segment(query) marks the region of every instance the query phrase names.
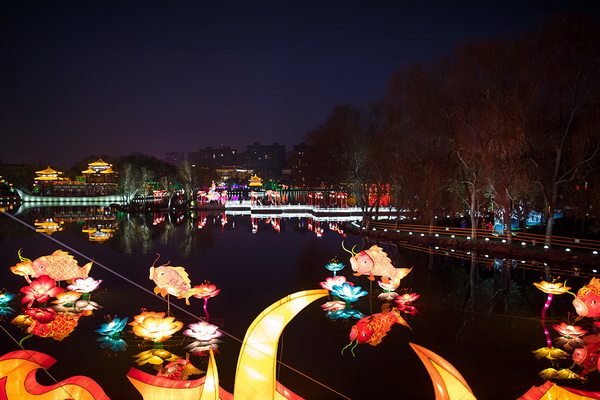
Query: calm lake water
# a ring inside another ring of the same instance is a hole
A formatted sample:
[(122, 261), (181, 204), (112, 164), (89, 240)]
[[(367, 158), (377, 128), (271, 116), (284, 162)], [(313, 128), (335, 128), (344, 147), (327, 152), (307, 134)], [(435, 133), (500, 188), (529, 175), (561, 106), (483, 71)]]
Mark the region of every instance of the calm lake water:
[[(131, 318), (142, 310), (167, 311), (167, 304), (151, 292), (155, 285), (149, 278), (149, 268), (160, 253), (159, 263), (185, 267), (193, 285), (207, 280), (219, 287), (222, 292), (207, 303), (211, 321), (227, 333), (216, 357), (221, 386), (232, 393), (237, 358), (246, 329), (260, 312), (279, 299), (297, 291), (320, 288), (319, 283), (332, 273), (323, 267), (334, 257), (348, 266), (340, 273), (373, 295), (356, 305), (365, 314), (379, 312), (382, 302), (375, 297), (381, 290), (365, 278), (351, 276), (349, 256), (341, 247), (363, 249), (372, 245), (355, 236), (344, 236), (338, 230), (344, 223), (311, 220), (304, 218), (274, 219), (252, 219), (248, 216), (191, 215), (114, 215), (77, 208), (37, 209), (22, 212), (16, 217), (28, 224), (53, 217), (64, 222), (63, 229), (47, 237), (0, 213), (0, 286), (15, 294), (26, 282), (22, 277), (12, 274), (8, 268), (19, 261), (17, 253), (21, 248), (23, 256), (32, 259), (60, 250), (70, 251), (82, 266), (90, 259), (96, 261), (89, 276), (103, 280), (100, 293), (92, 298), (104, 307), (92, 316), (82, 318), (75, 332), (62, 341), (33, 337), (24, 342), (25, 348), (46, 353), (59, 361), (49, 370), (58, 381), (74, 375), (89, 376), (98, 382), (112, 399), (142, 399), (126, 377), (128, 370), (136, 365), (132, 356), (146, 348), (130, 334), (125, 335), (130, 347), (124, 354), (108, 355), (99, 347), (95, 331), (108, 315)], [(415, 267), (402, 282), (401, 288), (421, 295), (415, 304), (420, 313), (406, 318), (412, 330), (396, 324), (378, 346), (358, 345), (352, 353), (340, 351), (349, 343), (349, 330), (356, 320), (328, 320), (320, 306), (326, 299), (314, 302), (292, 320), (285, 330), (280, 347), (279, 381), (299, 395), (309, 399), (337, 399), (341, 398), (362, 399), (383, 398), (434, 399), (432, 384), (426, 370), (407, 343), (414, 342), (441, 355), (459, 370), (479, 399), (516, 399), (532, 386), (544, 383), (538, 372), (553, 365), (547, 359), (537, 360), (530, 351), (545, 346), (545, 338), (539, 316), (547, 296), (531, 284), (546, 278), (545, 271), (519, 267), (519, 263), (494, 261), (472, 265), (469, 261), (407, 249), (383, 243), (383, 247), (397, 267)], [(555, 297), (547, 315), (550, 322), (566, 320), (569, 312), (574, 313), (569, 294)], [(589, 281), (589, 275), (573, 276), (566, 267), (550, 271), (576, 290)], [(585, 383), (559, 382), (563, 385), (587, 390), (600, 390), (597, 371)], [(101, 226), (114, 228), (105, 241), (90, 241), (91, 228)], [(203, 317), (202, 300), (192, 299), (188, 307), (183, 300), (172, 300), (175, 304)], [(10, 323), (13, 316), (7, 316), (0, 323), (17, 341), (27, 333)], [(20, 348), (1, 331), (0, 350), (4, 353)], [(195, 322), (191, 317), (171, 307), (172, 314), (185, 323)], [(103, 267), (110, 269), (147, 289), (143, 290), (118, 277)], [(176, 354), (185, 355), (180, 341), (169, 348)], [(194, 364), (201, 369), (205, 368), (204, 360), (192, 357)], [(51, 384), (50, 380), (38, 373), (40, 383)], [(153, 372), (148, 366), (141, 366), (141, 370)]]

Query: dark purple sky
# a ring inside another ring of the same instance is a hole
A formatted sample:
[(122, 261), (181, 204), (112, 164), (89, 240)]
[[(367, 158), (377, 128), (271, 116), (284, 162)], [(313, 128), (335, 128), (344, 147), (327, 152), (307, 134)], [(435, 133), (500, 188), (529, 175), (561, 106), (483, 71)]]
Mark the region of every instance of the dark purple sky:
[(591, 1), (477, 1), (354, 1), (350, 0), (208, 1), (93, 0), (57, 1), (4, 0), (0, 8), (0, 160), (9, 163), (44, 159), (55, 165), (68, 165), (90, 154), (124, 155), (136, 151), (162, 158), (167, 151), (193, 151), (201, 147), (227, 145), (243, 150), (252, 142), (292, 145), (303, 141), (306, 132), (322, 123), (335, 105), (349, 102), (359, 106), (382, 96), (388, 79), (401, 67), (414, 62), (426, 62), (448, 53), (461, 42), (533, 30), (541, 16), (576, 8), (599, 16)]

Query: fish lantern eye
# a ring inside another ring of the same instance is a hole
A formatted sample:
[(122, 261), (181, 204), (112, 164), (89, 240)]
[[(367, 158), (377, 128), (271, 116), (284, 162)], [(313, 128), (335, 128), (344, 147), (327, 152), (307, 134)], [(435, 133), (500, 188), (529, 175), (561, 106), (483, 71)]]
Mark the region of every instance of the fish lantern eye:
[(364, 331), (362, 334), (363, 337), (366, 337), (367, 335)]
[(165, 274), (165, 272), (161, 272), (160, 271), (159, 276), (164, 276)]
[(595, 305), (596, 303), (595, 299), (594, 301), (593, 299), (591, 302), (592, 305)]

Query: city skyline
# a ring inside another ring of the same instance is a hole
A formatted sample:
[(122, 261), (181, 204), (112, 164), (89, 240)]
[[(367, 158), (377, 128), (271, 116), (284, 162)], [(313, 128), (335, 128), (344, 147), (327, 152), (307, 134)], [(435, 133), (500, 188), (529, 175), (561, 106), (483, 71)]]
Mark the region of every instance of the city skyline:
[(349, 103), (359, 106), (381, 99), (393, 74), (404, 66), (417, 62), (425, 63), (449, 54), (462, 43), (520, 34), (534, 30), (542, 18), (575, 10), (598, 19), (598, 8), (585, 2), (466, 2), (459, 5), (435, 1), (409, 5), (389, 2), (275, 2), (271, 1), (218, 3), (188, 2), (169, 3), (150, 1), (140, 4), (126, 1), (117, 3), (64, 1), (60, 3), (24, 1), (11, 1), (2, 6), (3, 14), (0, 29), (0, 47), (7, 56), (0, 66), (0, 130), (5, 140), (0, 149), (0, 161), (9, 163), (51, 160), (70, 165), (89, 155), (120, 156), (138, 152), (162, 158), (166, 152), (220, 145), (241, 149), (249, 143), (279, 143), (288, 147), (305, 141), (306, 133), (323, 123), (335, 105)]

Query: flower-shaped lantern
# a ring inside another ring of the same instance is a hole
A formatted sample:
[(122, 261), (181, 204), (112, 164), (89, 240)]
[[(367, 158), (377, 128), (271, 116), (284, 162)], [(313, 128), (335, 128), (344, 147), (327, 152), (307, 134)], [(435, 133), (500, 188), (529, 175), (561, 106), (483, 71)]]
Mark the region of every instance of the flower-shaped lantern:
[(208, 301), (211, 297), (215, 297), (221, 291), (214, 284), (210, 284), (210, 281), (205, 281), (203, 284), (194, 286), (194, 287), (198, 292), (192, 296), (204, 299), (204, 303), (203, 308), (207, 322), (209, 319), (209, 315), (207, 309), (207, 305)]

